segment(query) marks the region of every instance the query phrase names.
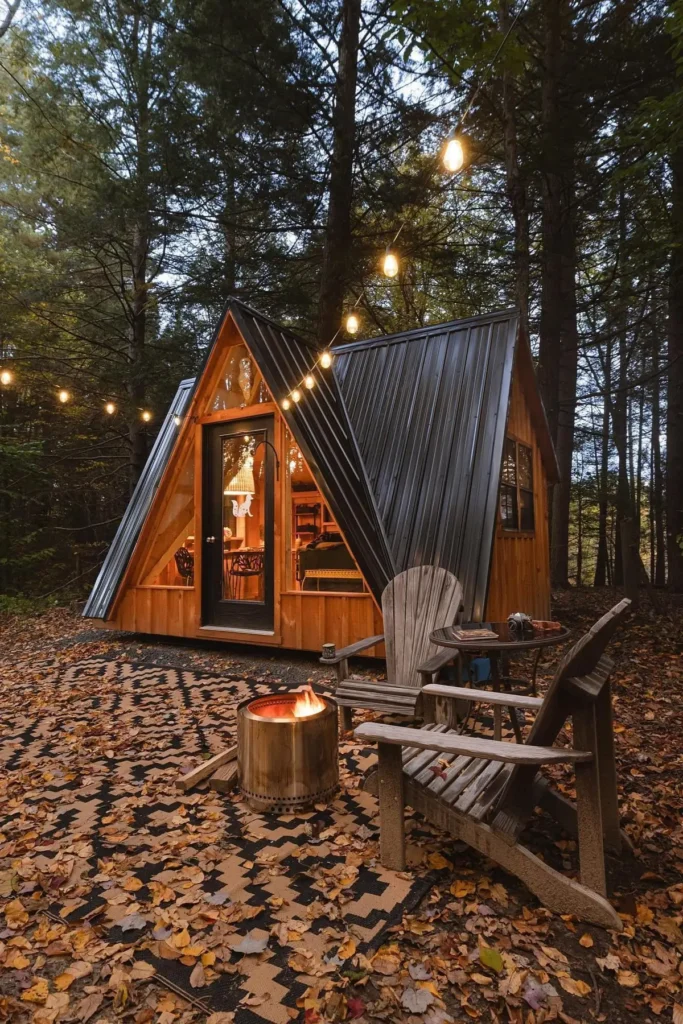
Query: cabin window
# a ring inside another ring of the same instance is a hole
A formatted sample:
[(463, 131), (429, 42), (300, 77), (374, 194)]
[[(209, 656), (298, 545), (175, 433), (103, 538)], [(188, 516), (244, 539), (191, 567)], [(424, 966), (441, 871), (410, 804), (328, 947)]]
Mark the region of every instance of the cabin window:
[(255, 363), (244, 344), (237, 344), (229, 349), (213, 396), (208, 411), (213, 412), (242, 408), (270, 401), (269, 392)]
[(288, 590), (311, 592), (356, 593), (366, 591), (362, 576), (342, 537), (334, 518), (323, 496), (319, 490), (299, 448), (287, 430), (286, 435), (287, 464), (286, 469), (286, 584)]
[(532, 452), (531, 447), (506, 437), (504, 449), (500, 494), (500, 513), (502, 526), (505, 531), (534, 531), (534, 506)]

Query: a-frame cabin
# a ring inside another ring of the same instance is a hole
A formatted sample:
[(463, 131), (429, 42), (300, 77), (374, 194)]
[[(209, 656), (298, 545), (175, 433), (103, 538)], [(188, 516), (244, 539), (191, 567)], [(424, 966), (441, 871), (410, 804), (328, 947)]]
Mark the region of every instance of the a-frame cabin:
[[(501, 619), (517, 609), (547, 619), (550, 601), (547, 488), (557, 477), (557, 465), (537, 387), (528, 341), (519, 333), (517, 312), (507, 311), (337, 346), (331, 368), (320, 365), (315, 347), (235, 299), (227, 305), (198, 379), (182, 381), (83, 613), (126, 631), (314, 650), (329, 641), (340, 647), (382, 632), (380, 601), (382, 589), (394, 575), (413, 565), (436, 564), (451, 570), (463, 583), (467, 620)], [(285, 411), (281, 403), (310, 371), (315, 385)]]

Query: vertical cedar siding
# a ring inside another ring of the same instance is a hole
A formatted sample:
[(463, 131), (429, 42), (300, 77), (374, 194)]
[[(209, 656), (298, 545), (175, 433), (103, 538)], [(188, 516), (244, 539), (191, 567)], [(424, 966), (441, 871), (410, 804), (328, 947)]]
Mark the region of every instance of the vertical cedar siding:
[(523, 533), (503, 530), (497, 509), (495, 537), (492, 556), (491, 575), (486, 614), (493, 621), (502, 620), (513, 611), (523, 611), (537, 618), (546, 619), (550, 617), (550, 588), (548, 514), (548, 478), (539, 447), (537, 435), (518, 373), (514, 372), (506, 432), (510, 436), (530, 446), (533, 452), (534, 517), (535, 525), (533, 533)]

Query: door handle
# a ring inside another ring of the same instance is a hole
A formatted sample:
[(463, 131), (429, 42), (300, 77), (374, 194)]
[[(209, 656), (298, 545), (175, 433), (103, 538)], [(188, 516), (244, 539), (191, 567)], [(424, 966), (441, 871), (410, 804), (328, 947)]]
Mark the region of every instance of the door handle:
[(215, 536), (209, 536), (205, 538), (206, 543), (210, 543), (208, 544), (214, 543), (216, 539)]

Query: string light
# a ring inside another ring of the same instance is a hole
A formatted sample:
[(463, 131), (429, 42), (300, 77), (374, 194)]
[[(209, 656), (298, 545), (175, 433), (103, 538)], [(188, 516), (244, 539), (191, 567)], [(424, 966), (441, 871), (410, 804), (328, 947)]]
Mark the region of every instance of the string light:
[(65, 404), (70, 400), (70, 394), (67, 390), (63, 389), (58, 392), (58, 399), (60, 403)]
[(152, 414), (148, 410), (144, 410), (141, 414), (141, 417), (144, 422), (150, 422), (152, 418)]
[(105, 412), (109, 415), (113, 415), (116, 411), (116, 407), (114, 403), (108, 402), (105, 406)]
[(313, 389), (315, 385), (315, 379), (312, 374), (308, 374), (304, 380), (305, 387), (309, 390)]
[(452, 138), (447, 143), (443, 153), (443, 163), (446, 170), (452, 173), (456, 173), (463, 167), (465, 157), (462, 143), (459, 138)]
[(282, 407), (286, 412), (287, 409), (288, 411), (291, 406), (291, 402), (289, 398), (284, 398), (281, 403)]
[(174, 423), (176, 426), (180, 426), (181, 422), (181, 420), (180, 416), (176, 415), (174, 415), (173, 420), (174, 418)]
[(399, 268), (398, 258), (393, 252), (387, 249), (383, 259), (382, 268), (384, 275), (390, 278), (393, 278), (398, 274)]
[(0, 383), (4, 386), (9, 386), (13, 381), (13, 373), (9, 370), (5, 369), (0, 372)]
[(333, 357), (329, 351), (324, 351), (321, 355), (319, 359), (320, 364), (323, 368), (328, 369), (332, 365)]
[(354, 312), (348, 315), (346, 322), (346, 331), (350, 334), (355, 334), (358, 332), (360, 325), (360, 321), (358, 317)]
[(291, 393), (291, 398), (295, 403), (299, 402), (302, 396), (302, 392), (296, 387)]

